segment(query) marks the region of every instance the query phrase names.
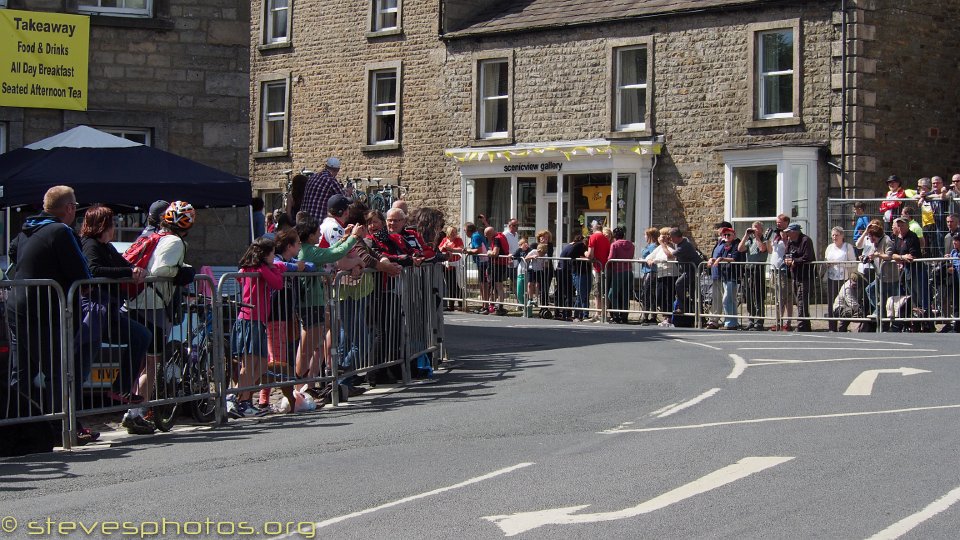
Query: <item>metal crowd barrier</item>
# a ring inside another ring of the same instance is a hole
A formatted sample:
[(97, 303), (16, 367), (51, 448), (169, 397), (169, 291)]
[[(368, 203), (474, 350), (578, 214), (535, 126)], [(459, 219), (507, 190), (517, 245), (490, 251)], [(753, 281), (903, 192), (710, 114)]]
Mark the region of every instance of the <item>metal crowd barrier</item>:
[(10, 280), (0, 282), (0, 294), (3, 298), (6, 333), (9, 345), (6, 372), (0, 374), (0, 426), (37, 422), (60, 422), (63, 444), (67, 449), (72, 444), (66, 407), (70, 398), (69, 385), (62, 382), (70, 380), (73, 369), (66, 357), (70, 348), (59, 345), (70, 342), (70, 325), (64, 324), (64, 314), (70, 311), (63, 289), (55, 280)]
[[(0, 282), (0, 294), (9, 331), (10, 354), (0, 378), (0, 426), (32, 422), (60, 422), (63, 448), (71, 448), (76, 438), (79, 417), (143, 407), (149, 410), (159, 430), (173, 425), (176, 416), (189, 412), (197, 422), (221, 422), (228, 395), (281, 388), (286, 395), (291, 387), (319, 383), (331, 387), (330, 400), (336, 405), (341, 397), (336, 383), (348, 377), (399, 364), (405, 384), (410, 380), (409, 364), (426, 355), (434, 368), (442, 357), (443, 323), (441, 309), (443, 267), (432, 264), (408, 269), (395, 279), (369, 270), (357, 276), (345, 273), (335, 276), (317, 272), (289, 272), (284, 275), (284, 288), (253, 302), (272, 307), (266, 330), (268, 344), (244, 334), (242, 325), (235, 325), (241, 310), (252, 308), (240, 298), (219, 294), (226, 289), (241, 291), (260, 275), (255, 272), (226, 273), (217, 284), (201, 273), (190, 286), (180, 289), (167, 307), (154, 311), (152, 306), (121, 301), (133, 290), (133, 280), (92, 279), (75, 282), (66, 294), (54, 280), (16, 280)], [(146, 282), (167, 293), (168, 278), (148, 278)], [(297, 354), (306, 368), (297, 375)]]

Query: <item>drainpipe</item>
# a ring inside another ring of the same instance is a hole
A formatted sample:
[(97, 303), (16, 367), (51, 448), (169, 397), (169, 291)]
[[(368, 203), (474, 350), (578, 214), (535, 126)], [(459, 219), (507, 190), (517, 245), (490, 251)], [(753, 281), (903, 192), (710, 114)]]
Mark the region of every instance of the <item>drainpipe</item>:
[(846, 154), (847, 132), (847, 64), (848, 60), (847, 47), (847, 9), (846, 0), (841, 0), (841, 39), (842, 43), (841, 52), (842, 73), (841, 96), (841, 141), (840, 180), (841, 198), (847, 197), (846, 172)]

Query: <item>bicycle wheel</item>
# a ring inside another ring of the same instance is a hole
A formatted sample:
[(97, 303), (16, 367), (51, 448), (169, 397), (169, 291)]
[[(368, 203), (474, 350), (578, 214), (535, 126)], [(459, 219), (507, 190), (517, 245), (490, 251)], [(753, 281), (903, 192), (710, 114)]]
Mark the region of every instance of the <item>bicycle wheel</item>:
[[(205, 340), (202, 348), (198, 351), (196, 359), (191, 358), (190, 366), (188, 370), (187, 385), (192, 395), (207, 393), (215, 394), (215, 378), (212, 354), (207, 341)], [(216, 413), (216, 397), (209, 397), (190, 402), (189, 409), (192, 416), (197, 422), (209, 423), (214, 421)]]
[[(155, 385), (156, 389), (156, 399), (160, 400), (180, 397), (184, 395), (184, 369), (183, 353), (180, 343), (171, 344), (173, 352), (166, 355), (164, 360), (160, 361), (157, 365)], [(178, 403), (152, 406), (153, 421), (157, 429), (166, 432), (170, 431), (174, 425), (178, 409)]]

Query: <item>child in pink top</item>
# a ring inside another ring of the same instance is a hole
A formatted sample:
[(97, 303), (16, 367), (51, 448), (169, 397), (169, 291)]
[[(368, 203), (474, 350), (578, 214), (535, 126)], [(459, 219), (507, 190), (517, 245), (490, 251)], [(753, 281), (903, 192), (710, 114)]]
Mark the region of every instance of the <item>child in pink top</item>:
[[(256, 385), (266, 371), (268, 355), (267, 324), (271, 307), (271, 292), (282, 289), (284, 284), (283, 276), (286, 266), (282, 263), (275, 263), (275, 241), (265, 238), (259, 238), (251, 244), (239, 262), (240, 274), (258, 272), (260, 277), (238, 278), (242, 283), (242, 302), (247, 305), (240, 308), (232, 333), (231, 340), (233, 353), (241, 357), (241, 367), (238, 379), (238, 387), (242, 388)], [(265, 414), (270, 409), (256, 409), (251, 402), (252, 392), (247, 390), (239, 393), (239, 406), (232, 409), (228, 403), (228, 414), (235, 418), (256, 414)]]

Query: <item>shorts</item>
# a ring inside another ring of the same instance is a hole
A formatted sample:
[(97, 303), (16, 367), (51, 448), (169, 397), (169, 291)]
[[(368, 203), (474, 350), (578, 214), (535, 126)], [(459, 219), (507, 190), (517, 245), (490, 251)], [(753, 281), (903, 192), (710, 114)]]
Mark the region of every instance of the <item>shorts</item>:
[(268, 344), (266, 332), (266, 325), (262, 322), (243, 319), (237, 319), (233, 327), (231, 338), (232, 353), (235, 355), (250, 355), (259, 356), (264, 358), (268, 357)]
[(298, 311), (301, 327), (304, 329), (313, 328), (324, 325), (324, 320), (325, 306), (312, 306), (310, 307), (301, 307)]
[(147, 353), (151, 355), (164, 355), (167, 336), (168, 323), (166, 317), (165, 310), (158, 309), (156, 310), (133, 310), (128, 313), (133, 319), (142, 324), (151, 332), (153, 336), (148, 348)]
[(538, 284), (543, 283), (545, 276), (545, 270), (532, 270), (527, 272), (527, 279), (529, 283), (536, 283)]
[(490, 277), (489, 281), (493, 283), (501, 283), (508, 280), (513, 273), (516, 271), (508, 265), (491, 264), (488, 270), (488, 274)]

